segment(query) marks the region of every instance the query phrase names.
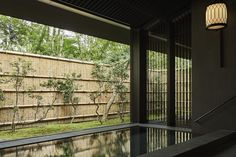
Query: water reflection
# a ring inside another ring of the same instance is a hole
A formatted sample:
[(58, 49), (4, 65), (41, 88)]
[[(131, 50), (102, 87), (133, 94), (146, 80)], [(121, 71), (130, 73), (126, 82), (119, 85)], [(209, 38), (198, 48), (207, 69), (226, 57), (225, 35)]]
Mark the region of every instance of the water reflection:
[(191, 138), (191, 134), (187, 132), (171, 131), (161, 129), (151, 128), (134, 127), (126, 129), (106, 132), (89, 135), (70, 138), (63, 140), (54, 141), (24, 146), (1, 150), (0, 151), (0, 157), (134, 157), (138, 155), (154, 151), (155, 150), (161, 149), (170, 145), (180, 143), (188, 140)]

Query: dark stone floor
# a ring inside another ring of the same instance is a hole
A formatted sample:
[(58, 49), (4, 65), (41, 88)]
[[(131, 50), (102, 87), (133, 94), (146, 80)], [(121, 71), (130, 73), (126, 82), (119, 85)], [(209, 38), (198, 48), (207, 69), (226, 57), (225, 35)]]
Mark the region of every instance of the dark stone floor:
[(236, 157), (236, 142), (232, 143), (228, 146), (229, 147), (223, 148), (225, 149), (212, 156), (213, 157)]

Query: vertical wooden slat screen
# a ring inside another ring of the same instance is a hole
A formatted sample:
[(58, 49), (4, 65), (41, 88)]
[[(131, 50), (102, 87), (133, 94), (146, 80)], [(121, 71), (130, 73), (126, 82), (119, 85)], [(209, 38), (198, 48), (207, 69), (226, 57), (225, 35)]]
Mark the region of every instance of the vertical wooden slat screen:
[[(185, 12), (185, 13), (175, 18), (172, 23), (174, 27), (175, 53), (175, 78), (176, 82), (175, 89), (175, 103), (176, 125), (180, 127), (190, 127), (192, 114), (192, 94), (191, 90), (192, 86), (192, 70), (191, 47), (191, 12)], [(155, 121), (162, 122), (166, 123), (167, 117), (167, 65), (167, 50), (166, 29), (165, 31), (166, 24), (160, 24), (156, 29), (155, 35), (151, 34), (149, 38), (147, 56), (147, 119), (150, 121)]]
[(167, 116), (166, 108), (167, 106), (167, 76), (167, 67), (166, 40), (161, 39), (153, 37), (150, 37), (148, 46), (149, 50), (146, 52), (148, 53), (147, 58), (147, 119), (150, 121), (155, 121), (166, 122)]
[(185, 142), (191, 139), (192, 137), (192, 133), (188, 132), (175, 131), (175, 144), (177, 144)]
[(190, 127), (191, 123), (192, 111), (192, 100), (191, 102), (192, 95), (191, 91), (192, 83), (192, 69), (191, 48), (191, 14), (192, 13), (188, 12), (176, 18), (173, 22), (175, 29), (175, 52), (176, 58), (175, 56), (176, 78), (176, 104), (175, 102), (176, 108), (176, 125), (180, 127)]
[[(181, 143), (185, 142), (191, 139), (192, 137), (192, 136), (191, 132), (178, 131), (162, 129), (152, 128), (147, 128), (147, 152), (153, 152), (153, 151), (161, 149), (166, 147), (170, 145)], [(172, 135), (175, 136), (173, 143), (171, 144), (168, 143), (168, 138), (173, 138), (168, 135)]]

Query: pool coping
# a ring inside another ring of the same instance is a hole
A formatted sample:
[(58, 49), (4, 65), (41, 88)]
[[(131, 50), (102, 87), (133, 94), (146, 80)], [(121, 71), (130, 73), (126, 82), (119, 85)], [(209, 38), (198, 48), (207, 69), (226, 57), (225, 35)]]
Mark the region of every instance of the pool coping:
[(117, 130), (124, 129), (132, 127), (146, 127), (171, 130), (177, 131), (190, 132), (191, 132), (191, 129), (184, 128), (172, 127), (154, 124), (150, 124), (134, 123), (127, 123), (129, 124), (125, 124), (110, 126), (106, 126), (94, 128), (87, 129), (83, 130), (67, 132), (63, 133), (53, 134), (49, 135), (41, 136), (26, 138), (19, 139), (6, 141), (1, 141), (0, 144), (0, 149), (3, 149), (15, 147), (27, 145), (38, 143), (48, 142), (51, 141), (60, 140), (73, 137), (80, 136), (97, 133), (101, 133), (104, 132)]
[[(208, 149), (203, 149), (210, 144), (216, 143), (216, 141), (218, 146), (220, 142), (222, 144), (221, 140), (224, 138), (226, 139), (231, 138), (236, 136), (236, 132), (235, 131), (227, 130), (220, 130), (210, 133), (197, 137), (185, 142), (169, 146), (165, 148), (161, 149), (155, 151), (140, 155), (138, 157), (162, 157), (168, 157), (187, 156), (195, 156), (195, 155), (189, 154), (190, 152), (196, 150), (196, 149), (201, 150), (201, 149), (206, 151)], [(196, 155), (197, 156), (205, 156), (197, 154)], [(203, 152), (199, 151), (197, 152), (201, 152), (201, 153)]]

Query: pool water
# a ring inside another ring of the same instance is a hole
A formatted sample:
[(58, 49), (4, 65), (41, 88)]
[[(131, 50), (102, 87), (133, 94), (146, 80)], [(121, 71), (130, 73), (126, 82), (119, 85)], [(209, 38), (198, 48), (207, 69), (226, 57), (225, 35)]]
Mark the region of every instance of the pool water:
[(0, 150), (0, 157), (133, 157), (150, 152), (164, 148), (171, 145), (181, 143), (191, 139), (191, 133), (189, 132), (178, 131), (155, 128), (137, 127), (132, 127), (123, 129), (105, 132), (86, 135), (75, 137), (68, 138), (61, 140), (57, 140), (53, 141), (34, 144), (16, 147), (4, 149)]

